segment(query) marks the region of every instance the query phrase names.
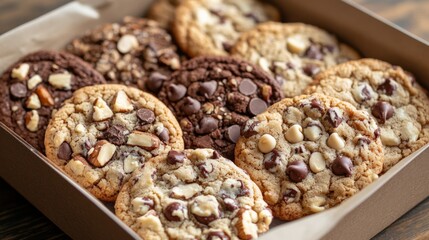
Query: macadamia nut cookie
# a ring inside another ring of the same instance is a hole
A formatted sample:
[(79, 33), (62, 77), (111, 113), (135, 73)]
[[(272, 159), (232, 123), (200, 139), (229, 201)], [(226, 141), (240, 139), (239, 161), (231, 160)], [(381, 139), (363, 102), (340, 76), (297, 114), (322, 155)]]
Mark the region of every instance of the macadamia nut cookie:
[(273, 215), (283, 220), (292, 220), (330, 208), (344, 201), (375, 180), (382, 169), (383, 161), (383, 152), (377, 124), (365, 111), (358, 110), (350, 104), (328, 96), (317, 94), (310, 96), (305, 95), (293, 98), (287, 98), (273, 105), (265, 112), (248, 121), (242, 130), (242, 136), (237, 143), (235, 151), (237, 165), (247, 171), (261, 190), (265, 200), (273, 211)]
[(66, 101), (63, 107), (59, 109), (53, 117), (46, 131), (45, 142), (47, 157), (54, 163), (59, 166), (72, 178), (98, 198), (105, 201), (114, 201), (122, 186), (129, 178), (132, 172), (142, 166), (147, 159), (166, 153), (172, 149), (183, 149), (182, 133), (178, 123), (168, 108), (153, 96), (134, 88), (120, 85), (111, 85), (107, 84), (83, 88), (75, 92), (72, 98)]
[(351, 59), (355, 59), (359, 57), (357, 53), (345, 45), (338, 42), (336, 38), (325, 31), (314, 26), (300, 23), (280, 23), (270, 22), (259, 25), (255, 28), (243, 34), (232, 49), (232, 55), (238, 56), (260, 66), (264, 70), (272, 74), (282, 86), (285, 97), (294, 97), (300, 95), (302, 92), (312, 81), (313, 76), (320, 71), (337, 64)]
[(384, 146), (385, 156), (383, 172), (387, 171), (399, 161), (429, 142), (429, 100), (424, 89), (415, 81), (414, 77), (399, 67), (374, 59), (363, 59), (361, 60), (348, 62), (337, 66), (319, 74), (316, 78), (315, 84), (306, 91), (309, 94), (316, 92), (339, 98), (350, 103), (359, 109), (363, 109), (369, 113), (377, 120), (380, 127), (380, 136)]
[(129, 17), (125, 17), (122, 23), (116, 23), (106, 24), (90, 31), (83, 36), (73, 40), (66, 48), (66, 50), (80, 57), (93, 65), (96, 70), (103, 74), (108, 82), (133, 86), (148, 91), (154, 92), (158, 90), (162, 84), (169, 76), (172, 72), (180, 67), (180, 60), (170, 35), (156, 22), (148, 19), (144, 19)]
[(263, 199), (260, 191), (245, 172), (213, 150), (209, 149), (198, 149), (194, 150), (177, 151), (173, 150), (166, 155), (152, 159), (146, 163), (141, 169), (135, 172), (130, 180), (121, 191), (115, 205), (116, 215), (134, 230), (144, 239), (256, 239), (259, 233), (267, 231), (272, 220), (272, 215)]
[(60, 52), (48, 51), (38, 51), (25, 56), (12, 65), (9, 69), (4, 72), (0, 78), (0, 121), (23, 138), (27, 142), (38, 150), (44, 152), (44, 134), (52, 113), (61, 106), (62, 102), (70, 97), (74, 91), (82, 87), (90, 85), (105, 83), (104, 78), (88, 64), (76, 57), (70, 54)]
[(279, 14), (276, 9), (262, 1), (254, 0), (189, 0), (182, 1), (176, 10), (175, 21), (174, 20), (173, 30), (176, 40), (182, 51), (193, 57), (203, 55), (228, 55), (233, 45), (242, 33), (251, 29), (259, 23), (271, 20), (274, 21), (279, 21)]

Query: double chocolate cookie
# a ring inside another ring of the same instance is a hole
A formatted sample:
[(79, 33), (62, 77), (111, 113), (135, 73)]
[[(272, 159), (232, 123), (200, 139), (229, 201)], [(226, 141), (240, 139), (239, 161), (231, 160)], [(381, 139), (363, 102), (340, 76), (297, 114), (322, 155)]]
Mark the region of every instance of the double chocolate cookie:
[(174, 113), (178, 119), (184, 133), (185, 148), (212, 148), (218, 150), (225, 157), (233, 159), (233, 155), (235, 143), (240, 135), (240, 128), (249, 118), (265, 111), (267, 107), (281, 99), (283, 95), (278, 84), (269, 76), (258, 68), (244, 61), (228, 57), (199, 57), (184, 63), (182, 67), (172, 75), (170, 80), (164, 84), (158, 96)]
[(15, 63), (7, 70), (3, 74), (0, 78), (0, 121), (19, 135), (30, 144), (38, 150), (44, 152), (44, 137), (45, 131), (51, 117), (52, 112), (61, 105), (63, 101), (71, 97), (73, 91), (85, 86), (104, 83), (104, 78), (88, 64), (76, 57), (67, 53), (48, 51), (38, 51), (25, 56)]
[(226, 159), (220, 156), (217, 152), (210, 149), (195, 149), (197, 150), (170, 151), (167, 156), (158, 157), (150, 160), (140, 169), (135, 172), (130, 180), (121, 191), (115, 205), (116, 215), (134, 230), (144, 239), (256, 239), (259, 233), (267, 231), (272, 220), (272, 215), (263, 199), (260, 191), (245, 172)]
[(183, 149), (182, 133), (176, 120), (169, 109), (162, 103), (154, 97), (135, 88), (118, 85), (100, 85), (91, 87), (85, 87), (75, 92), (72, 98), (66, 101), (64, 106), (55, 113), (46, 131), (45, 142), (47, 157), (54, 163), (64, 169), (67, 174), (98, 198), (105, 201), (114, 201), (122, 186), (129, 178), (132, 172), (142, 166), (147, 159), (160, 155), (165, 154), (172, 149)]
[(80, 57), (93, 65), (96, 70), (103, 74), (108, 82), (128, 85), (137, 87), (141, 89), (154, 92), (158, 90), (162, 83), (172, 72), (180, 67), (180, 60), (170, 35), (154, 21), (146, 19), (142, 19), (130, 17), (125, 17), (122, 23), (117, 23), (107, 24), (96, 29), (90, 31), (83, 36), (72, 41), (66, 48), (66, 50)]
[(281, 23), (269, 22), (258, 26), (242, 35), (232, 50), (232, 54), (242, 58), (260, 66), (265, 71), (271, 73), (282, 86), (282, 89), (286, 97), (292, 97), (300, 95), (305, 88), (311, 83), (314, 75), (327, 68), (351, 59), (357, 59), (359, 56), (355, 51), (343, 44), (338, 42), (336, 38), (325, 31), (317, 27), (300, 23)]
[(242, 136), (237, 143), (235, 151), (235, 161), (238, 166), (246, 170), (262, 191), (265, 201), (270, 205), (274, 216), (284, 220), (292, 220), (333, 207), (350, 197), (375, 180), (382, 169), (384, 156), (379, 129), (375, 120), (364, 111), (358, 110), (350, 104), (328, 96), (317, 94), (310, 96), (305, 95), (293, 98), (287, 98), (272, 106), (265, 112), (248, 121), (244, 127)]
[(189, 0), (182, 1), (176, 10), (173, 32), (180, 49), (192, 57), (203, 55), (228, 55), (233, 45), (242, 33), (251, 29), (261, 22), (270, 21), (278, 21), (280, 17), (278, 11), (273, 7), (261, 1), (255, 0)]
[(365, 110), (377, 120), (380, 127), (380, 136), (385, 149), (384, 172), (388, 170), (402, 159), (429, 142), (429, 100), (424, 89), (415, 81), (414, 77), (399, 67), (374, 59), (361, 59), (363, 60), (353, 61), (339, 65), (317, 75), (315, 85), (306, 90), (310, 94), (317, 92), (341, 99), (350, 103), (359, 109)]

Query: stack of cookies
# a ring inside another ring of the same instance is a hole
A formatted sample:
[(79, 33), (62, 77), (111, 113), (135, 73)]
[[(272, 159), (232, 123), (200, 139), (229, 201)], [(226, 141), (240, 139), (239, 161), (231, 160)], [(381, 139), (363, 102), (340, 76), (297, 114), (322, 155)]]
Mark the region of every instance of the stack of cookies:
[(279, 23), (280, 14), (274, 7), (256, 0), (154, 0), (147, 18), (125, 17), (122, 22), (102, 25), (71, 41), (62, 52), (42, 51), (29, 54), (11, 66), (0, 78), (0, 120), (101, 201), (114, 202), (116, 215), (145, 239), (253, 239), (268, 230), (273, 218), (290, 221), (336, 206), (371, 183), (405, 157), (429, 142), (429, 99), (412, 75), (401, 68), (376, 59), (361, 59), (357, 52), (320, 28), (302, 23)]

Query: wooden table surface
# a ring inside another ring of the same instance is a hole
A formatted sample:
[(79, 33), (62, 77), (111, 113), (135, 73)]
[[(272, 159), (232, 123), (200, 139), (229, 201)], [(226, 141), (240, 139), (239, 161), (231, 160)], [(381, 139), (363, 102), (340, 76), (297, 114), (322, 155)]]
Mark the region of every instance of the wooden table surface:
[[(65, 234), (2, 179), (0, 177), (0, 239), (69, 239), (69, 237)], [(429, 41), (429, 0), (355, 0), (355, 1), (413, 33)], [(0, 0), (0, 34), (34, 18), (39, 16), (69, 1), (70, 0)], [(374, 240), (387, 239), (414, 239), (418, 240), (429, 239), (429, 197), (373, 238)]]

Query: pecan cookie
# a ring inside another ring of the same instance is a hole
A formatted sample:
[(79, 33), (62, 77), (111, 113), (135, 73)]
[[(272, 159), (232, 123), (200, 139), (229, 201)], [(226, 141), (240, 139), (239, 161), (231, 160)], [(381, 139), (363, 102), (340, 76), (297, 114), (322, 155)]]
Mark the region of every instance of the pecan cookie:
[(238, 38), (240, 34), (253, 28), (259, 23), (271, 20), (276, 22), (280, 18), (277, 10), (271, 6), (257, 0), (188, 0), (182, 1), (176, 10), (175, 19), (173, 27), (173, 32), (180, 48), (191, 57), (203, 55), (227, 55)]
[(53, 117), (46, 131), (45, 142), (47, 157), (54, 163), (62, 168), (70, 176), (99, 199), (106, 201), (114, 201), (121, 187), (128, 179), (133, 171), (141, 166), (147, 159), (166, 153), (171, 149), (183, 149), (182, 133), (176, 120), (168, 108), (153, 96), (134, 88), (121, 85), (99, 85), (91, 87), (85, 87), (75, 92), (72, 98), (66, 101), (63, 107), (58, 110)]
[(252, 30), (242, 35), (232, 50), (232, 54), (258, 65), (264, 70), (272, 74), (281, 85), (284, 93), (286, 97), (292, 97), (300, 95), (305, 88), (310, 84), (314, 75), (320, 71), (337, 64), (351, 59), (355, 59), (359, 57), (355, 51), (343, 44), (338, 42), (335, 37), (329, 34), (325, 31), (317, 27), (300, 23), (281, 23), (269, 22), (258, 26)]
[(240, 135), (240, 128), (248, 119), (266, 110), (267, 107), (281, 99), (282, 95), (279, 85), (269, 76), (258, 68), (244, 61), (228, 57), (198, 57), (184, 63), (181, 69), (173, 73), (169, 81), (163, 85), (158, 96), (174, 113), (178, 119), (184, 133), (185, 148), (212, 148), (218, 150), (225, 158), (233, 159), (235, 143)]
[(74, 40), (66, 46), (66, 50), (80, 57), (93, 65), (96, 70), (103, 74), (108, 82), (128, 85), (152, 92), (158, 90), (162, 83), (172, 72), (180, 67), (180, 61), (171, 37), (165, 30), (159, 26), (157, 22), (151, 20), (129, 17), (125, 17), (122, 23), (117, 23), (107, 24), (96, 29), (90, 31), (83, 36)]
[(273, 215), (284, 220), (292, 220), (333, 207), (350, 197), (375, 180), (382, 169), (383, 161), (383, 151), (377, 124), (365, 111), (358, 110), (350, 104), (328, 96), (317, 94), (310, 96), (305, 95), (293, 98), (287, 98), (272, 106), (265, 112), (248, 121), (243, 129), (242, 136), (237, 143), (235, 151), (236, 156), (235, 160), (237, 165), (246, 170), (261, 189), (265, 200), (270, 206), (273, 211)]
[(353, 61), (339, 65), (317, 75), (315, 84), (305, 91), (310, 94), (316, 92), (323, 93), (340, 99), (349, 102), (359, 109), (363, 109), (376, 118), (381, 129), (380, 134), (382, 142), (384, 146), (385, 156), (383, 172), (387, 171), (399, 161), (424, 145), (429, 142), (429, 100), (424, 90), (418, 84), (412, 76), (399, 67), (374, 59), (361, 59), (363, 60)]
[(86, 86), (96, 84), (100, 84), (105, 82), (104, 78), (88, 64), (76, 57), (66, 53), (50, 51), (38, 51), (25, 56), (15, 63), (7, 70), (3, 74), (0, 78), (0, 121), (19, 135), (30, 144), (38, 150), (44, 152), (44, 137), (45, 131), (51, 117), (52, 112), (61, 105), (63, 101), (69, 98), (76, 89)]
[(183, 1), (181, 0), (156, 0), (158, 1), (153, 1), (153, 2), (148, 11), (147, 18), (154, 20), (158, 22), (160, 26), (168, 30), (171, 30), (174, 20), (176, 7)]
[(144, 239), (256, 239), (259, 233), (267, 231), (272, 220), (272, 215), (263, 199), (260, 191), (245, 172), (226, 159), (221, 157), (216, 151), (208, 149), (178, 151), (172, 150), (168, 155), (149, 160), (141, 169), (136, 171), (130, 180), (121, 191), (115, 205), (116, 215), (134, 230)]

